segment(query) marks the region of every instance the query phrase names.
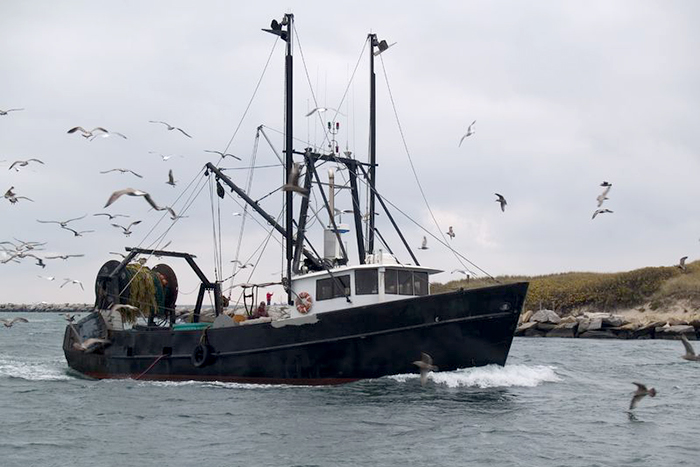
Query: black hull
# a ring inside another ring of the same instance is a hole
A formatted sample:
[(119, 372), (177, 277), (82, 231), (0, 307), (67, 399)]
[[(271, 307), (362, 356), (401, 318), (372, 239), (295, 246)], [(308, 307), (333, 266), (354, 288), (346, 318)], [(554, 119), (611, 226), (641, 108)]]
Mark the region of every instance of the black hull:
[[(135, 329), (109, 332), (111, 345), (100, 351), (88, 353), (73, 348), (74, 332), (67, 327), (63, 347), (70, 368), (92, 378), (129, 378), (149, 380), (208, 380), (250, 383), (293, 384), (335, 384), (417, 371), (412, 362), (419, 359), (421, 351), (430, 354), (441, 371), (491, 364), (505, 364), (528, 287), (526, 282), (414, 298), (320, 314), (317, 323), (274, 327), (269, 323), (206, 330), (206, 337), (212, 351), (211, 362), (197, 368), (190, 357), (202, 340), (204, 331), (173, 331), (168, 328)], [(85, 328), (84, 320), (74, 326), (84, 338), (91, 331)]]

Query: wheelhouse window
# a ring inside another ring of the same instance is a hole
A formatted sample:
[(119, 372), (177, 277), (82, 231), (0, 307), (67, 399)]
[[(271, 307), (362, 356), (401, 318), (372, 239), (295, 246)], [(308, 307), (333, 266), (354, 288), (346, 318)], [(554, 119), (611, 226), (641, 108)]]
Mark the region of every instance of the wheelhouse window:
[(356, 294), (361, 295), (378, 294), (378, 273), (377, 269), (365, 269), (355, 271), (355, 278)]
[(419, 296), (428, 295), (428, 272), (413, 272), (414, 294)]
[(316, 282), (316, 301), (325, 300), (340, 297), (344, 297), (350, 295), (350, 275), (344, 275), (342, 276), (336, 276), (332, 278), (320, 279)]
[(399, 270), (398, 275), (399, 295), (413, 295), (413, 288), (412, 273), (411, 271)]
[(385, 294), (414, 295), (420, 296), (428, 294), (428, 272), (391, 269), (385, 269)]
[(398, 294), (398, 271), (394, 269), (385, 269), (385, 294)]

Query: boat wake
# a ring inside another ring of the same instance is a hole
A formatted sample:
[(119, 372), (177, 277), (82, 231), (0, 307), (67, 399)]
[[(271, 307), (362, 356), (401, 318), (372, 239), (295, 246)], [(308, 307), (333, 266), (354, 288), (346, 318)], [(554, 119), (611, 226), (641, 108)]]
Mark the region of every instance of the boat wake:
[[(483, 367), (462, 369), (448, 372), (430, 372), (427, 378), (437, 384), (443, 384), (450, 388), (463, 387), (491, 388), (498, 387), (534, 387), (546, 382), (557, 382), (562, 379), (554, 372), (554, 367), (538, 365), (533, 366), (525, 365), (508, 365), (504, 367), (496, 365), (488, 365)], [(420, 378), (418, 374), (403, 374), (388, 377), (396, 381), (401, 382), (413, 381)]]
[(25, 379), (31, 381), (53, 381), (75, 379), (66, 374), (64, 361), (61, 357), (54, 361), (40, 360), (33, 361), (21, 360), (15, 360), (0, 356), (0, 378), (4, 377)]

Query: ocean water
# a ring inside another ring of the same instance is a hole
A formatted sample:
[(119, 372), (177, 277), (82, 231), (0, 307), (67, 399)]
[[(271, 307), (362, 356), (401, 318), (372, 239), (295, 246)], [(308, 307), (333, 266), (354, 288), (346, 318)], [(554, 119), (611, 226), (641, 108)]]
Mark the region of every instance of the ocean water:
[[(24, 314), (31, 322), (0, 329), (0, 466), (281, 466), (396, 466), (419, 465), (462, 466), (631, 466), (700, 465), (700, 363), (683, 361), (681, 342), (658, 340), (600, 340), (515, 338), (507, 365), (431, 373), (427, 386), (421, 388), (417, 374), (398, 375), (333, 387), (297, 387), (188, 382), (170, 383), (127, 380), (93, 381), (69, 375), (61, 348), (65, 321), (55, 313)], [(632, 414), (628, 411), (635, 380), (657, 388), (657, 398), (644, 398)]]

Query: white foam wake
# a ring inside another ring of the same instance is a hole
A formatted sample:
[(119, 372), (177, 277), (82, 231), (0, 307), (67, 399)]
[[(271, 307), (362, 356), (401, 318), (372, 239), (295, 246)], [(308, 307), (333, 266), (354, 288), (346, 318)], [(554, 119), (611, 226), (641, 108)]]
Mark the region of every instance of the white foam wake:
[(0, 358), (0, 377), (13, 377), (33, 381), (60, 380), (67, 380), (72, 378), (66, 374), (65, 369), (61, 367), (61, 363), (65, 363), (64, 359), (55, 362), (41, 361), (31, 361), (15, 360), (4, 358)]
[[(556, 382), (562, 380), (555, 372), (553, 367), (547, 366), (509, 365), (503, 367), (496, 365), (488, 365), (483, 367), (469, 368), (446, 372), (430, 372), (427, 378), (437, 384), (443, 384), (451, 388), (460, 387), (477, 387), (482, 388), (505, 387), (534, 387), (545, 382)], [(394, 380), (402, 382), (419, 378), (418, 373), (389, 376)]]

